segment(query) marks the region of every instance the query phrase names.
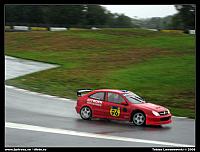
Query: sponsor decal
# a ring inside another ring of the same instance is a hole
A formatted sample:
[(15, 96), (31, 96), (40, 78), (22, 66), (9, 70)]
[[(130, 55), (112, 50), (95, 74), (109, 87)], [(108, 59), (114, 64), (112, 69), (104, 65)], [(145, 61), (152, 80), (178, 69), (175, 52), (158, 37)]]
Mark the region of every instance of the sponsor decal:
[(87, 104), (90, 104), (98, 106), (102, 106), (102, 101), (93, 99), (87, 99)]
[(120, 107), (112, 106), (110, 110), (110, 115), (115, 117), (119, 117), (120, 115)]

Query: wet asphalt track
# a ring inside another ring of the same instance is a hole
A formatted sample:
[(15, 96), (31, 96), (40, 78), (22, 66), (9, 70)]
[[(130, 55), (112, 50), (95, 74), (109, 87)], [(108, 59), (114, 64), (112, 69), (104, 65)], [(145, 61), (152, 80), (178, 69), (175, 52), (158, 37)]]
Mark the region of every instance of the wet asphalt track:
[[(102, 119), (97, 119), (90, 121), (83, 121), (75, 111), (75, 102), (71, 100), (63, 100), (56, 98), (34, 94), (15, 88), (6, 86), (5, 89), (5, 105), (6, 123), (12, 123), (21, 125), (24, 124), (33, 126), (45, 127), (44, 131), (37, 131), (33, 129), (25, 129), (12, 127), (8, 125), (5, 129), (5, 146), (7, 147), (11, 146), (18, 147), (69, 147), (116, 147), (144, 147), (175, 146), (172, 144), (195, 145), (195, 120), (189, 119), (177, 118), (173, 117), (173, 123), (169, 125), (164, 125), (161, 127), (137, 127), (128, 122), (120, 121), (110, 121)], [(9, 71), (17, 71), (17, 66), (5, 66), (10, 67)], [(54, 129), (63, 129), (61, 133), (54, 133)], [(117, 140), (109, 139), (114, 136)], [(74, 135), (69, 132), (71, 131), (75, 131)], [(144, 139), (141, 141), (137, 141), (137, 139)], [(86, 132), (86, 135), (80, 135)], [(14, 77), (18, 77), (17, 73)], [(148, 141), (156, 141), (152, 143)], [(6, 64), (9, 64), (8, 59)], [(6, 68), (6, 73), (9, 73)], [(65, 135), (63, 132), (68, 132)], [(96, 138), (91, 136), (96, 135)], [(24, 67), (23, 70), (27, 71)], [(123, 137), (125, 137), (123, 141)]]

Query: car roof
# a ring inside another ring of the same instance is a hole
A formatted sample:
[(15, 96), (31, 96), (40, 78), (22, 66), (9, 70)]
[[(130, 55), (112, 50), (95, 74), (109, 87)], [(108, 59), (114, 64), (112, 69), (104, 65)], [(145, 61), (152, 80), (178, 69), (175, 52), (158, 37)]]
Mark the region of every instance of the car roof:
[(112, 89), (100, 89), (96, 90), (93, 91), (97, 92), (101, 91), (108, 92), (121, 93), (119, 94), (125, 93), (126, 90), (122, 90)]
[(141, 98), (141, 97), (134, 93), (127, 90), (123, 90), (111, 89), (98, 89), (96, 90), (91, 91), (94, 92), (110, 92), (122, 94), (131, 94), (129, 95), (133, 96), (138, 99), (143, 100), (145, 100)]

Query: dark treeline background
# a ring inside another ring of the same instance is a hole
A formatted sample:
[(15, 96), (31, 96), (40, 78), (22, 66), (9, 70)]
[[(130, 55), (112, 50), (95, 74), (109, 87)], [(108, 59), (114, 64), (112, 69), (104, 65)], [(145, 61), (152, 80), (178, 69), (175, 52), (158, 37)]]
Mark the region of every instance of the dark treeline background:
[(98, 27), (102, 28), (111, 27), (130, 27), (139, 28), (139, 27), (143, 28), (164, 29), (195, 29), (195, 5), (175, 5), (174, 7), (177, 9), (178, 13), (170, 16), (162, 17), (164, 18), (156, 17), (145, 19), (137, 19), (131, 18), (123, 14), (112, 13), (105, 8), (99, 5), (5, 5), (5, 25), (16, 25), (39, 26), (43, 26), (78, 27), (85, 28)]
[(126, 16), (123, 14), (113, 14), (100, 5), (7, 5), (5, 11), (5, 18), (6, 24), (16, 23), (18, 24), (22, 24), (26, 23), (30, 24), (34, 24), (39, 25), (37, 24), (46, 25), (56, 25), (68, 27), (91, 27), (95, 26), (106, 27), (138, 27), (132, 23), (132, 19), (130, 17)]

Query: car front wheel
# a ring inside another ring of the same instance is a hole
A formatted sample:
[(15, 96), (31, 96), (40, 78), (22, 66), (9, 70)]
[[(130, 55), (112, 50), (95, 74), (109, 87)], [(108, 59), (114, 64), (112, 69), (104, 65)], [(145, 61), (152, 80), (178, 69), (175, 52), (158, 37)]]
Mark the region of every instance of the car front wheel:
[(80, 112), (80, 115), (82, 119), (87, 120), (91, 119), (92, 115), (92, 112), (90, 108), (86, 106), (82, 108)]
[(137, 126), (140, 126), (145, 125), (145, 121), (146, 119), (144, 113), (140, 112), (137, 112), (133, 114), (133, 119), (132, 119), (134, 124)]

